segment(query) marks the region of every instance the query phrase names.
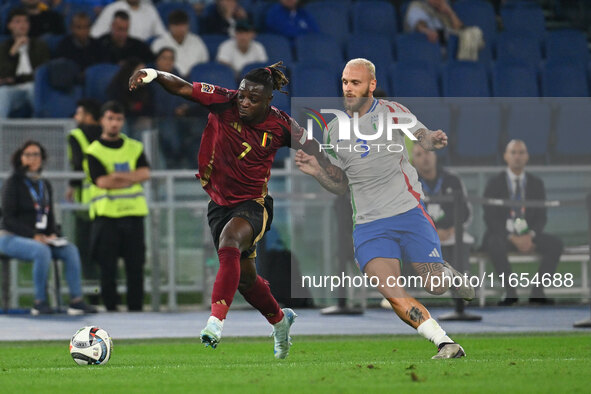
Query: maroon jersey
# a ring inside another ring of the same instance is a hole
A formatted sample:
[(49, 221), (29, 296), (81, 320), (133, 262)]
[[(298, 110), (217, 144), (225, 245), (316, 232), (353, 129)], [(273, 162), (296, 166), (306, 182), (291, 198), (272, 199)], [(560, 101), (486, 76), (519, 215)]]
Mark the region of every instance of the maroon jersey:
[(271, 166), (278, 148), (291, 145), (291, 127), (296, 122), (284, 112), (272, 107), (266, 119), (257, 125), (246, 125), (240, 119), (237, 101), (237, 90), (230, 90), (205, 83), (194, 82), (192, 96), (195, 101), (207, 107), (210, 112), (202, 138), (198, 158), (198, 176), (204, 189), (215, 203), (225, 206), (234, 205), (241, 202), (266, 196)]

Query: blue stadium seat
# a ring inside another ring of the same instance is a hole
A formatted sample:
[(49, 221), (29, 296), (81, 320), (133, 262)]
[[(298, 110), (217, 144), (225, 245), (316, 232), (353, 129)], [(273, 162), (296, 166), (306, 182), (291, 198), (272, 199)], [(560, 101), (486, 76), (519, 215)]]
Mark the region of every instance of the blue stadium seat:
[(71, 118), (76, 109), (76, 103), (82, 96), (82, 87), (77, 85), (69, 92), (65, 92), (51, 87), (49, 81), (48, 63), (36, 68), (35, 77), (34, 115), (41, 118)]
[(540, 42), (538, 38), (527, 34), (523, 34), (519, 32), (501, 32), (497, 37), (496, 48), (497, 60), (504, 63), (515, 62), (524, 63), (535, 67), (539, 67), (542, 57)]
[(291, 87), (292, 97), (337, 97), (341, 95), (338, 87), (336, 74), (321, 67), (315, 65), (297, 64), (292, 68), (291, 77)]
[[(273, 94), (273, 98), (271, 104), (273, 106), (289, 114), (291, 113), (291, 101), (290, 103), (291, 96), (282, 93), (274, 90)], [(284, 87), (284, 90), (288, 90), (289, 92), (289, 85), (286, 87)]]
[(107, 94), (106, 90), (114, 76), (119, 69), (119, 66), (111, 63), (100, 63), (87, 68), (85, 72), (84, 96), (94, 98), (100, 102), (104, 102), (108, 100)]
[(304, 7), (315, 19), (320, 29), (321, 33), (326, 34), (334, 38), (343, 46), (350, 32), (349, 19), (349, 4), (346, 2), (334, 0), (329, 0), (327, 1), (315, 2), (306, 4)]
[(290, 67), (294, 62), (290, 43), (288, 39), (282, 36), (274, 34), (259, 34), (255, 39), (261, 43), (264, 46), (268, 56), (270, 64), (277, 62), (277, 61), (282, 60), (287, 67)]
[(268, 66), (271, 63), (267, 62), (252, 62), (254, 63), (249, 63), (244, 66), (240, 72), (240, 78), (244, 78), (245, 75), (250, 71), (257, 68), (260, 68)]
[(393, 38), (398, 32), (396, 12), (394, 6), (390, 3), (382, 1), (358, 1), (353, 3), (352, 10), (353, 32), (358, 33), (370, 33), (383, 34)]
[(588, 49), (586, 36), (582, 31), (567, 29), (548, 32), (545, 43), (546, 57), (549, 60), (554, 60), (567, 59), (586, 65), (589, 61), (589, 49)]
[(490, 48), (494, 43), (497, 31), (496, 15), (493, 7), (491, 3), (483, 0), (461, 0), (453, 3), (453, 8), (460, 20), (467, 26), (478, 26), (483, 32), (485, 42)]
[(265, 23), (267, 13), (270, 7), (274, 5), (274, 2), (270, 1), (257, 1), (251, 8), (252, 17), (254, 26), (257, 32), (265, 32), (266, 28)]
[(552, 124), (551, 119), (552, 112), (549, 104), (541, 103), (535, 103), (520, 100), (518, 101), (510, 102), (511, 106), (508, 115), (506, 130), (507, 134), (507, 141), (514, 139), (519, 139), (525, 142), (532, 162), (542, 163), (546, 163), (549, 144), (550, 133)]
[(236, 89), (237, 87), (234, 71), (228, 66), (215, 62), (209, 62), (207, 63), (197, 64), (190, 70), (189, 77), (190, 81), (200, 82), (204, 82), (208, 83), (229, 89)]
[(190, 31), (197, 34), (199, 30), (198, 20), (195, 12), (191, 4), (184, 2), (162, 2), (158, 3), (156, 7), (162, 21), (168, 29), (168, 17), (171, 12), (175, 10), (183, 10), (188, 15), (189, 19), (189, 27)]
[(436, 67), (438, 66), (442, 59), (442, 54), (440, 45), (429, 42), (425, 35), (418, 33), (411, 33), (409, 34), (401, 34), (396, 37), (396, 51), (398, 61), (424, 61), (429, 63)]
[(492, 75), (492, 86), (493, 96), (498, 97), (540, 97), (537, 73), (538, 68), (526, 64), (512, 63), (503, 63), (499, 61), (493, 66)]
[(501, 8), (500, 13), (505, 31), (518, 31), (527, 33), (542, 40), (546, 32), (544, 15), (541, 7), (535, 2), (517, 2), (513, 3), (509, 3)]
[(446, 97), (490, 97), (490, 91), (487, 73), (485, 66), (478, 62), (464, 62), (450, 61), (443, 67), (442, 80), (443, 95)]
[(228, 39), (229, 37), (225, 35), (219, 34), (205, 34), (200, 36), (206, 46), (208, 50), (210, 60), (215, 60), (217, 55), (217, 51), (220, 44)]
[(376, 66), (376, 68), (386, 68), (393, 62), (392, 47), (392, 43), (388, 36), (366, 33), (358, 33), (350, 36), (347, 41), (346, 50), (346, 59), (361, 58), (365, 58), (373, 62)]
[(496, 164), (501, 128), (501, 110), (498, 105), (479, 103), (473, 104), (464, 104), (460, 106), (457, 122), (457, 126), (453, 139), (454, 156), (452, 154), (452, 164)]
[(439, 90), (437, 74), (435, 69), (428, 63), (419, 61), (408, 60), (392, 64), (389, 69), (390, 81), (390, 91), (393, 96), (400, 97), (438, 97), (441, 95)]
[(344, 60), (343, 54), (337, 41), (333, 38), (329, 36), (320, 34), (309, 34), (297, 37), (295, 41), (296, 54), (299, 64), (306, 64), (323, 65), (328, 66), (330, 70), (336, 72), (338, 68), (340, 68)]
[(542, 66), (541, 77), (542, 95), (546, 97), (589, 97), (589, 87), (585, 68), (578, 64), (567, 61), (548, 61)]
[(54, 34), (48, 33), (43, 35), (39, 38), (41, 39), (46, 43), (49, 49), (51, 57), (55, 57), (56, 52), (60, 42), (65, 36), (66, 35), (58, 34)]
[(561, 105), (556, 124), (556, 139), (555, 152), (558, 156), (555, 160), (556, 162), (571, 163), (583, 163), (588, 164), (591, 159), (591, 133), (589, 133), (588, 126), (591, 122), (591, 106), (588, 101), (584, 103), (576, 102), (566, 102)]

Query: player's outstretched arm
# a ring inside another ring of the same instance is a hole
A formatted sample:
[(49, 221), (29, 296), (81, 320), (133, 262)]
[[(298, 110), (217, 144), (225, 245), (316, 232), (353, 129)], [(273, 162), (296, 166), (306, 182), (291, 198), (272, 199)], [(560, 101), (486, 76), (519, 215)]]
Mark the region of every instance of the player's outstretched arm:
[(434, 150), (441, 149), (447, 146), (448, 140), (447, 136), (442, 130), (432, 131), (423, 128), (418, 130), (413, 133), (417, 139), (417, 143), (421, 145), (425, 150)]
[(156, 70), (151, 68), (137, 70), (129, 80), (129, 90), (132, 91), (137, 89), (154, 81), (158, 82), (165, 90), (172, 94), (180, 96), (187, 99), (192, 99), (193, 86), (192, 84), (177, 76), (170, 73)]
[(295, 162), (299, 169), (304, 173), (312, 176), (327, 190), (336, 194), (344, 194), (348, 187), (348, 180), (344, 172), (338, 167), (332, 164), (325, 155), (310, 155), (299, 149), (295, 157)]

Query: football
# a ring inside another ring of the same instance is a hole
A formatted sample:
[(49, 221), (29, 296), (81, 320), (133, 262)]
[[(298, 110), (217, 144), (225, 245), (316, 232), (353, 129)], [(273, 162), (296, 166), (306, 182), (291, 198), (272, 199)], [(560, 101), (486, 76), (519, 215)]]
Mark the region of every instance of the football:
[(74, 361), (80, 365), (102, 365), (107, 363), (111, 357), (112, 349), (112, 341), (108, 333), (103, 329), (93, 326), (87, 326), (78, 330), (73, 336), (70, 342), (70, 353)]

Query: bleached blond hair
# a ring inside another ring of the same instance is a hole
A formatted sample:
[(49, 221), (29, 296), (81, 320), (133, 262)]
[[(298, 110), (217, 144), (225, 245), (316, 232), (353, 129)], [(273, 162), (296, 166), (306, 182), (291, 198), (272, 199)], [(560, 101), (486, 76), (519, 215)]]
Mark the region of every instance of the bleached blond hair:
[(364, 66), (369, 72), (371, 76), (375, 81), (376, 77), (376, 69), (374, 64), (370, 61), (364, 58), (354, 58), (356, 59), (352, 59), (347, 62), (346, 67), (351, 66)]

